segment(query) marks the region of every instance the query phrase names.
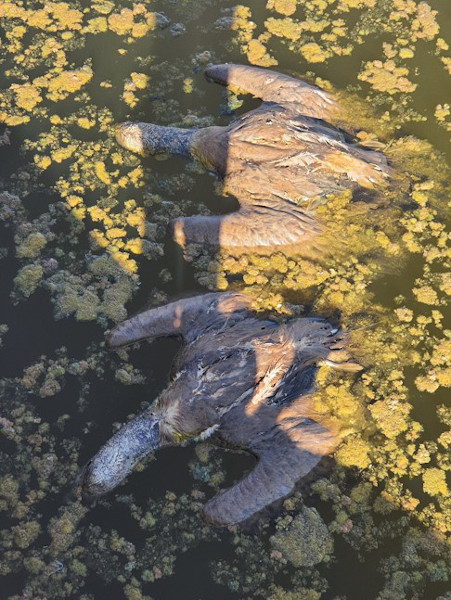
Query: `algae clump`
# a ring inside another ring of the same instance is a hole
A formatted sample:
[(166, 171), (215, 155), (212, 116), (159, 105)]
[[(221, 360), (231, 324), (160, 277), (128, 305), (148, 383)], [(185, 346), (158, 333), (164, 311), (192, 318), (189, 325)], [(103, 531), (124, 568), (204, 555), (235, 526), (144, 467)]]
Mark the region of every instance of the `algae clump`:
[(304, 506), (294, 518), (286, 518), (278, 522), (277, 527), (277, 533), (270, 538), (271, 547), (280, 552), (284, 558), (295, 566), (300, 567), (310, 567), (327, 560), (333, 549), (333, 541), (326, 525), (315, 508)]

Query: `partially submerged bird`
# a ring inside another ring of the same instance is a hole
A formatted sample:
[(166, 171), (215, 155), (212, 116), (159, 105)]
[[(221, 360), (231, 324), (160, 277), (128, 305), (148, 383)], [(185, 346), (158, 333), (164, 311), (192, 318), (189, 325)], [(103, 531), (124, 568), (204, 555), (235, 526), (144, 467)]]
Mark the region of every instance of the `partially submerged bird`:
[(239, 211), (219, 216), (199, 216), (179, 218), (171, 222), (174, 238), (182, 246), (195, 243), (230, 249), (262, 249), (296, 245), (311, 241), (322, 229), (309, 207), (310, 201), (349, 187), (372, 188), (384, 182), (389, 170), (385, 157), (380, 153), (360, 147), (339, 130), (326, 122), (337, 109), (337, 104), (330, 94), (302, 81), (265, 69), (241, 65), (224, 64), (207, 67), (206, 74), (208, 78), (235, 89), (250, 93), (263, 100), (260, 107), (239, 117), (226, 127), (215, 126), (191, 130), (144, 123), (123, 123), (117, 127), (116, 136), (119, 143), (131, 151), (154, 154), (164, 152), (194, 157), (223, 178), (223, 191), (236, 197), (240, 205)]
[(180, 335), (185, 343), (175, 360), (173, 380), (148, 409), (122, 427), (101, 449), (84, 468), (79, 478), (80, 490), (85, 497), (94, 498), (110, 491), (123, 481), (137, 463), (152, 451), (165, 446), (206, 439), (221, 446), (246, 450), (259, 458), (256, 467), (240, 481), (208, 502), (203, 510), (208, 521), (222, 526), (241, 522), (269, 504), (290, 493), (298, 480), (309, 472), (337, 444), (337, 436), (320, 423), (312, 407), (312, 394), (317, 363), (323, 361), (334, 367), (352, 371), (360, 370), (360, 366), (350, 360), (344, 348), (345, 336), (322, 319), (310, 318), (297, 318), (283, 324), (257, 318), (251, 313), (249, 297), (239, 293), (226, 292), (208, 294), (178, 301), (142, 313), (122, 323), (112, 331), (108, 340), (110, 347), (116, 348), (144, 339)]

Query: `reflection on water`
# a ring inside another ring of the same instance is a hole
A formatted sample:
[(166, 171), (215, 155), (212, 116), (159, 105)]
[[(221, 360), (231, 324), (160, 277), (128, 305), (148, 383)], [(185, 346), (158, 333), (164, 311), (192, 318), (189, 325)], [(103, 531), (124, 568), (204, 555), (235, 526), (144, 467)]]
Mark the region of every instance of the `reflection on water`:
[[(444, 597), (450, 572), (443, 540), (449, 529), (448, 471), (451, 415), (445, 404), (450, 377), (446, 300), (451, 285), (446, 269), (445, 201), (449, 198), (449, 172), (438, 150), (449, 152), (449, 8), (438, 2), (343, 0), (336, 2), (283, 0), (255, 1), (233, 8), (232, 2), (130, 2), (4, 2), (0, 5), (2, 86), (0, 97), (1, 223), (0, 362), (2, 375), (0, 492), (3, 598), (125, 598), (169, 598), (177, 594), (189, 598), (362, 598), (417, 598)], [(103, 349), (104, 332), (128, 314), (204, 288), (245, 288), (256, 300), (256, 308), (283, 314), (317, 313), (339, 321), (350, 331), (353, 355), (367, 368), (353, 380), (323, 366), (319, 371), (316, 407), (341, 429), (343, 442), (333, 457), (286, 501), (243, 530), (217, 531), (199, 518), (201, 504), (252, 466), (254, 459), (202, 445), (165, 451), (114, 493), (90, 509), (71, 502), (68, 493), (78, 469), (128, 416), (146, 407), (166, 385), (178, 342), (164, 340), (113, 356)], [(343, 251), (319, 261), (308, 256), (208, 255), (194, 248), (189, 266), (165, 234), (170, 218), (225, 210), (217, 181), (200, 167), (182, 160), (141, 159), (120, 149), (112, 136), (113, 125), (128, 118), (184, 127), (229, 123), (232, 116), (255, 106), (253, 101), (207, 84), (202, 73), (208, 62), (247, 62), (305, 76), (325, 87), (330, 80), (344, 110), (336, 121), (368, 147), (384, 151), (393, 165), (396, 179), (377, 204), (369, 198), (363, 216), (350, 193), (337, 194), (317, 210), (336, 238), (345, 240)]]

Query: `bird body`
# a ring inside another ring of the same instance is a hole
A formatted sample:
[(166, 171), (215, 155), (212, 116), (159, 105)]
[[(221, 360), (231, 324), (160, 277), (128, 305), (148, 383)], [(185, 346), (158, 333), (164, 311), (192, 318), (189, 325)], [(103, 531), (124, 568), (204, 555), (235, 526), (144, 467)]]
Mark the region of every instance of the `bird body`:
[(300, 318), (281, 324), (255, 317), (249, 309), (249, 299), (243, 294), (227, 292), (209, 294), (176, 302), (142, 313), (118, 326), (109, 336), (109, 345), (114, 348), (142, 339), (171, 335), (181, 335), (185, 343), (175, 361), (172, 380), (149, 409), (128, 423), (112, 437), (86, 467), (82, 476), (82, 488), (85, 495), (95, 497), (115, 488), (145, 455), (159, 447), (205, 439), (224, 447), (246, 450), (258, 457), (257, 466), (243, 479), (208, 502), (204, 508), (205, 517), (213, 523), (225, 525), (240, 522), (292, 490), (297, 480), (311, 470), (337, 443), (337, 436), (322, 424), (313, 407), (312, 394), (317, 363), (328, 359), (332, 366), (359, 369), (343, 349), (345, 341), (343, 334), (322, 319)]
[(117, 139), (125, 147), (135, 151), (155, 153), (161, 151), (176, 153), (193, 157), (223, 178), (223, 192), (235, 196), (240, 204), (239, 210), (227, 215), (183, 217), (170, 222), (175, 240), (183, 247), (193, 242), (222, 248), (251, 249), (275, 248), (310, 243), (321, 231), (321, 225), (310, 208), (310, 201), (347, 188), (372, 188), (383, 184), (389, 172), (386, 158), (380, 153), (360, 147), (341, 131), (326, 121), (338, 108), (332, 95), (302, 81), (264, 69), (240, 65), (215, 65), (207, 68), (206, 77), (232, 88), (247, 91), (264, 100), (258, 108), (238, 117), (226, 127), (215, 126), (194, 130), (187, 130), (142, 123), (124, 123), (117, 128)]

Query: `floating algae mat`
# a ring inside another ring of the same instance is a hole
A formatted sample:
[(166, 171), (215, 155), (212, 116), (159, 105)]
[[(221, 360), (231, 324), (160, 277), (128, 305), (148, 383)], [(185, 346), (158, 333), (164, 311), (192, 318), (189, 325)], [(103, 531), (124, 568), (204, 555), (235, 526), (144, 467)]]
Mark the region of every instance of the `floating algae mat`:
[[(451, 10), (443, 0), (258, 0), (241, 5), (203, 1), (29, 2), (0, 2), (0, 262), (2, 277), (0, 292), (0, 490), (2, 599), (155, 599), (263, 598), (273, 600), (448, 599), (451, 575), (448, 538), (451, 527), (450, 479), (451, 411), (449, 404), (451, 339), (447, 302), (451, 287), (446, 216), (451, 190), (449, 138), (450, 134)], [(142, 465), (119, 490), (90, 507), (74, 501), (70, 490), (79, 468), (129, 415), (142, 411), (165, 386), (178, 343), (167, 339), (114, 355), (104, 349), (104, 332), (132, 313), (188, 293), (208, 290), (240, 289), (252, 294), (256, 310), (285, 318), (289, 315), (323, 315), (349, 331), (351, 351), (365, 370), (343, 375), (323, 365), (317, 375), (316, 409), (341, 431), (341, 445), (290, 497), (243, 528), (214, 529), (200, 519), (200, 506), (252, 467), (253, 458), (216, 449), (205, 443), (166, 451)], [(198, 165), (181, 159), (142, 159), (123, 150), (114, 140), (114, 124), (129, 119), (183, 127), (224, 124), (256, 104), (251, 98), (207, 84), (202, 74), (208, 63), (237, 62), (267, 67), (314, 82), (338, 96), (342, 111), (335, 122), (367, 147), (386, 153), (394, 174), (386, 189), (359, 197), (345, 191), (311, 207), (330, 233), (331, 252), (233, 256), (190, 248), (188, 265), (167, 236), (166, 223), (177, 216), (233, 211), (234, 200), (221, 197), (219, 184)]]

